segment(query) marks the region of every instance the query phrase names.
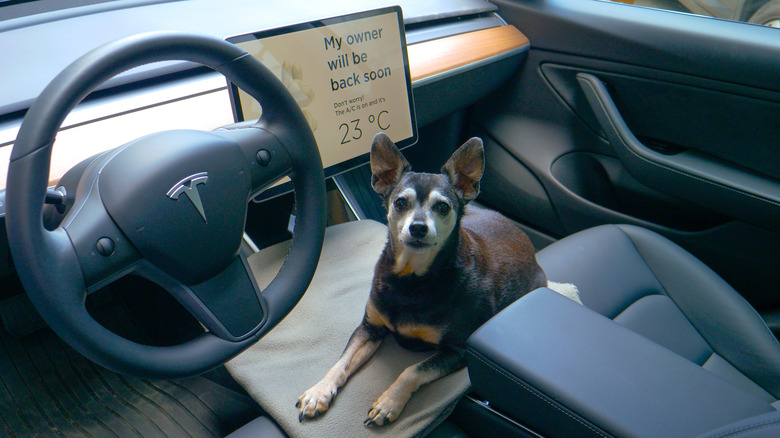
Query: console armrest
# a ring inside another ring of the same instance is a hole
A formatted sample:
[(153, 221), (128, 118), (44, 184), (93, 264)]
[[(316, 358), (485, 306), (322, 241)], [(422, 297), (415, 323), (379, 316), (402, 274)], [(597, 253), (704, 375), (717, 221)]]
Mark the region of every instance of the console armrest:
[(639, 436), (644, 437), (695, 436), (734, 421), (775, 410), (767, 402), (705, 370), (684, 358), (601, 315), (544, 287), (529, 294), (509, 306), (476, 331), (468, 340), (468, 370), (474, 390), (495, 408), (521, 423), (549, 436)]

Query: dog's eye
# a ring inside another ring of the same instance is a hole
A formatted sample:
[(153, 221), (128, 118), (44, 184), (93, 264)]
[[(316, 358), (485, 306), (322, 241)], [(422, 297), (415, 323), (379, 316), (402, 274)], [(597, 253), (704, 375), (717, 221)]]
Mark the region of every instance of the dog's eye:
[(445, 216), (450, 212), (451, 208), (448, 203), (442, 202), (438, 202), (435, 207), (438, 212), (441, 216)]
[(407, 208), (409, 202), (405, 199), (407, 198), (400, 197), (395, 200), (394, 203), (395, 208), (399, 211), (402, 211)]

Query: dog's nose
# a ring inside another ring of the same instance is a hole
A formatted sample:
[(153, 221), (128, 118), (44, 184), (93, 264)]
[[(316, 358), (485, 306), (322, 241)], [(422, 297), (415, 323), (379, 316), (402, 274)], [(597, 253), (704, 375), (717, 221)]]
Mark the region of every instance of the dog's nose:
[(414, 222), (409, 225), (409, 231), (413, 238), (421, 238), (426, 236), (428, 232), (428, 226), (423, 222)]

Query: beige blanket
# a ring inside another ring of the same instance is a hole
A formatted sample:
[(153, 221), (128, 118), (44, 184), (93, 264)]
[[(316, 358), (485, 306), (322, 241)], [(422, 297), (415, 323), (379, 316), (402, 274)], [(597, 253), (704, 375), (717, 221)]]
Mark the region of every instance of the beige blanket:
[[(423, 435), (444, 419), (470, 385), (467, 373), (464, 369), (425, 386), (415, 393), (398, 420), (383, 427), (367, 427), (363, 425), (369, 407), (405, 368), (428, 357), (432, 353), (414, 353), (400, 348), (391, 337), (385, 340), (375, 355), (342, 387), (327, 413), (319, 418), (299, 423), (295, 403), (300, 394), (319, 381), (340, 356), (352, 332), (361, 321), (370, 289), (374, 266), (387, 239), (387, 227), (374, 221), (361, 221), (338, 225), (327, 229), (321, 260), (311, 285), (301, 301), (281, 323), (255, 345), (225, 365), (230, 373), (291, 437), (338, 437), (385, 436), (398, 437)], [(289, 241), (266, 249), (250, 257), (249, 261), (261, 287), (267, 285), (279, 269), (287, 253)]]

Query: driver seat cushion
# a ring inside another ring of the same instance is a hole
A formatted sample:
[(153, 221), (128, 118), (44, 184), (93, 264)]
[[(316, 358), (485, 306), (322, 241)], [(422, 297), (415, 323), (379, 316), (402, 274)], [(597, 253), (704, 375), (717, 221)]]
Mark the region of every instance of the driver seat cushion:
[(572, 283), (578, 287), (584, 305), (651, 340), (770, 403), (780, 398), (780, 344), (754, 309), (729, 285), (699, 260), (669, 240), (649, 230), (629, 225), (605, 225), (580, 232), (552, 244), (537, 254), (538, 261), (552, 281)]
[[(365, 220), (328, 227), (326, 231), (322, 254), (312, 282), (303, 298), (287, 317), (257, 343), (226, 364), (228, 371), (281, 427), (290, 437), (355, 437), (380, 433), (392, 436), (422, 436), (431, 432), (446, 418), (470, 387), (467, 371), (463, 369), (424, 386), (413, 395), (398, 420), (385, 426), (368, 428), (363, 424), (370, 406), (405, 368), (430, 356), (431, 352), (411, 352), (400, 347), (392, 337), (387, 337), (374, 355), (343, 386), (327, 412), (315, 419), (299, 422), (295, 404), (300, 394), (320, 380), (341, 355), (351, 334), (362, 320), (373, 277), (374, 267), (387, 240), (387, 227), (375, 221)], [(260, 287), (266, 287), (284, 262), (290, 242), (283, 242), (252, 255), (248, 260)]]

